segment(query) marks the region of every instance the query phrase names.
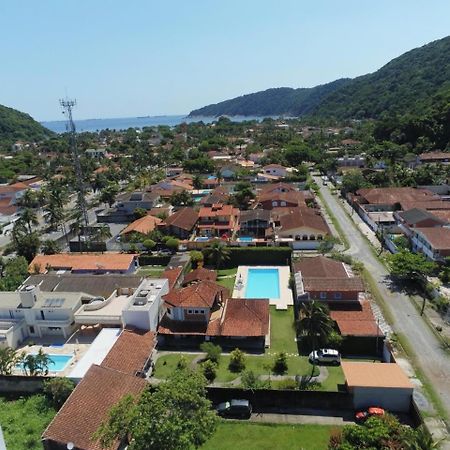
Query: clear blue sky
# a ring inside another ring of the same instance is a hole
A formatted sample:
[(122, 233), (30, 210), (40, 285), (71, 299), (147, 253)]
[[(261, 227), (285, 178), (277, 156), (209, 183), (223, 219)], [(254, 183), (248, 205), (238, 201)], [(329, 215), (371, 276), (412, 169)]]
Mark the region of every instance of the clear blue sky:
[(77, 99), (76, 118), (119, 117), (187, 113), (192, 109), (247, 93), (279, 86), (308, 87), (343, 77), (353, 77), (374, 71), (403, 52), (450, 34), (450, 2), (446, 0), (425, 1), (421, 0), (225, 0), (127, 0), (10, 0), (0, 2), (0, 51), (2, 66), (0, 73), (0, 103), (29, 113), (38, 120), (63, 119), (57, 100), (66, 94)]

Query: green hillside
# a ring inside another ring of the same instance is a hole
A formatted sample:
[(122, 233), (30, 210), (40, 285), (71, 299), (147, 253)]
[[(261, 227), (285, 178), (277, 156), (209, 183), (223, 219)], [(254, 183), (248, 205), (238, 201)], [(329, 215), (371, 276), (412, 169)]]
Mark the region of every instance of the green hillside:
[(323, 98), (346, 84), (349, 79), (341, 79), (324, 85), (320, 85), (313, 88), (300, 88), (296, 89), (284, 87), (280, 88), (275, 88), (255, 93), (242, 96), (198, 109), (191, 112), (188, 117), (205, 116), (216, 116), (225, 115), (234, 116), (238, 115), (249, 116), (259, 116), (284, 115), (297, 116), (307, 114), (313, 111)]
[(0, 143), (5, 144), (10, 144), (18, 140), (31, 141), (38, 141), (47, 138), (53, 134), (51, 131), (44, 127), (27, 114), (5, 106), (0, 105)]
[(408, 113), (420, 114), (432, 104), (432, 96), (444, 94), (450, 87), (450, 36), (410, 51), (391, 61), (376, 72), (353, 79), (343, 79), (312, 88), (304, 89), (281, 88), (268, 90), (246, 95), (192, 111), (189, 116), (252, 115), (290, 115), (294, 116), (311, 115), (319, 117), (350, 118), (377, 118), (386, 113), (391, 115)]

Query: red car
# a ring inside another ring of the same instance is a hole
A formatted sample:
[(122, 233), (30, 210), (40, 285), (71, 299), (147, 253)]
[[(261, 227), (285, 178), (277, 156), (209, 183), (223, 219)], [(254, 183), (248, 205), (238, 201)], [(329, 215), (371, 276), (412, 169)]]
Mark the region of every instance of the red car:
[(363, 422), (369, 418), (370, 417), (374, 416), (378, 416), (379, 417), (384, 416), (385, 412), (386, 411), (382, 408), (378, 407), (370, 407), (366, 410), (364, 410), (356, 412), (355, 417), (356, 421), (359, 422)]

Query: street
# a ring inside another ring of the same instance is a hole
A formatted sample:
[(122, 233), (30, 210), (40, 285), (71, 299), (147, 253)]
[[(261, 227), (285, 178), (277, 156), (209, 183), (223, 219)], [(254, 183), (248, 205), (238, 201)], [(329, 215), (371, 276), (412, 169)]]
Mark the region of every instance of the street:
[(346, 252), (363, 263), (377, 283), (379, 291), (385, 300), (394, 322), (391, 324), (395, 333), (403, 335), (408, 341), (415, 354), (409, 357), (414, 357), (416, 364), (431, 384), (439, 397), (448, 417), (450, 417), (450, 359), (447, 353), (441, 348), (441, 344), (429, 328), (408, 297), (400, 292), (391, 291), (389, 287), (389, 272), (374, 255), (368, 243), (345, 212), (337, 196), (332, 195), (329, 189), (323, 185), (322, 180), (318, 177), (313, 177), (319, 186), (322, 196), (335, 217), (340, 223), (342, 229), (350, 244), (350, 248)]

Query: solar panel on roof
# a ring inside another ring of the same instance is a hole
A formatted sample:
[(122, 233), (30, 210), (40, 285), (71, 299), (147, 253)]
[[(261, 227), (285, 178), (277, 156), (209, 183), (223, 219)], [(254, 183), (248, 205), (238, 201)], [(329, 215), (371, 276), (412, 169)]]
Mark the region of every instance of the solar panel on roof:
[(47, 298), (44, 303), (44, 307), (61, 307), (63, 304), (65, 300), (64, 298)]

